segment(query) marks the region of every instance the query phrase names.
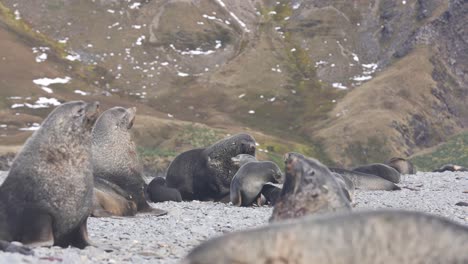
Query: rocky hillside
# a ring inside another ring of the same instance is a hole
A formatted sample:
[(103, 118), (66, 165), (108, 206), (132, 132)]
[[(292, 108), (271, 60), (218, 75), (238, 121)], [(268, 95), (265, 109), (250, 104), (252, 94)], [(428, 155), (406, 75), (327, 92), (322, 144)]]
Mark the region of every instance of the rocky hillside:
[[(467, 36), (468, 6), (464, 0), (413, 0), (401, 1), (379, 0), (346, 1), (322, 0), (269, 1), (203, 0), (156, 0), (134, 1), (97, 0), (87, 1), (57, 0), (40, 1), (4, 0), (0, 4), (0, 113), (4, 134), (0, 139), (3, 145), (19, 145), (30, 132), (18, 131), (40, 121), (56, 101), (96, 98), (106, 105), (136, 105), (142, 115), (136, 135), (145, 157), (173, 155), (183, 149), (196, 145), (193, 141), (205, 137), (210, 142), (229, 133), (248, 130), (265, 140), (263, 156), (278, 159), (281, 152), (298, 148), (331, 163), (347, 165), (384, 160), (392, 156), (409, 156), (444, 142), (451, 136), (465, 131), (468, 124), (468, 68)], [(39, 78), (51, 78), (55, 84), (44, 84)], [(41, 103), (49, 108), (36, 108)]]

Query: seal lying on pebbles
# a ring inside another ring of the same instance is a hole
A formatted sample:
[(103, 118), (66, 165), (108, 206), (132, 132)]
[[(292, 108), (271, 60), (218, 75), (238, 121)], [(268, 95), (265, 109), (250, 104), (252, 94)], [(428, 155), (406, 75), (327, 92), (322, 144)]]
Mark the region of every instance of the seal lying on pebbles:
[(347, 178), (352, 181), (356, 189), (369, 190), (385, 190), (389, 191), (394, 190), (400, 190), (401, 188), (396, 185), (392, 182), (378, 176), (370, 174), (347, 170), (345, 169), (329, 167), (330, 171), (334, 172), (339, 174), (345, 178)]
[[(101, 207), (106, 211), (115, 215), (121, 216), (134, 215), (134, 207), (139, 212), (150, 212), (157, 215), (162, 215), (168, 213), (165, 211), (151, 208), (145, 197), (145, 183), (142, 176), (142, 167), (139, 160), (134, 142), (131, 137), (130, 130), (133, 126), (135, 118), (136, 108), (113, 107), (103, 112), (96, 122), (92, 132), (93, 138), (92, 145), (93, 165), (95, 181), (102, 179), (119, 187), (120, 191), (108, 185), (103, 189), (96, 192), (96, 206)], [(130, 200), (135, 205), (129, 205), (123, 202), (122, 198)], [(120, 196), (121, 191), (124, 191), (126, 195), (116, 200), (114, 198)], [(96, 184), (97, 188), (101, 185)]]
[(251, 161), (241, 166), (240, 168), (234, 176), (231, 182), (230, 189), (230, 200), (233, 205), (238, 206), (251, 206), (261, 194), (262, 189), (265, 184), (269, 182), (274, 183), (283, 183), (283, 175), (279, 167), (274, 162), (268, 161)]
[(352, 210), (349, 201), (345, 196), (334, 175), (330, 172), (328, 168), (315, 159), (309, 158), (297, 153), (287, 153), (285, 156), (285, 173), (286, 177), (281, 194), (275, 205), (270, 221), (275, 221), (299, 217), (310, 214), (317, 213), (322, 213), (342, 210), (347, 211)]
[(176, 189), (167, 187), (165, 178), (161, 177), (155, 177), (150, 183), (147, 188), (148, 197), (151, 201), (156, 203), (157, 202), (172, 201), (181, 202), (182, 200), (180, 192)]
[(391, 167), (398, 171), (401, 174), (414, 174), (417, 172), (414, 166), (411, 161), (407, 160), (403, 158), (398, 157), (394, 157), (389, 160), (388, 160), (386, 164)]
[(378, 176), (394, 183), (399, 183), (400, 181), (400, 174), (398, 171), (391, 167), (387, 165), (379, 163), (372, 163), (374, 164), (369, 164), (356, 167), (352, 170), (355, 171), (370, 174)]
[(441, 172), (448, 171), (455, 172), (459, 171), (463, 172), (468, 171), (468, 169), (464, 167), (457, 165), (449, 164), (445, 164), (447, 165), (444, 165), (438, 169), (437, 169), (432, 172)]
[(117, 185), (106, 180), (101, 178), (95, 178), (94, 181), (95, 186), (94, 188), (93, 207), (92, 216), (97, 217), (123, 216), (134, 216), (137, 212), (137, 206), (132, 200), (129, 194)]
[(93, 199), (93, 180), (91, 158), (91, 130), (98, 114), (99, 103), (86, 103), (82, 101), (73, 101), (61, 105), (51, 112), (43, 122), (41, 126), (26, 142), (14, 160), (7, 178), (0, 188), (0, 238), (3, 249), (8, 249), (7, 241), (19, 241), (25, 244), (51, 244), (63, 247), (71, 246), (83, 248), (89, 245), (87, 230), (87, 219), (91, 212)]
[(233, 177), (239, 168), (231, 159), (240, 154), (247, 154), (255, 156), (255, 141), (253, 137), (247, 134), (238, 134), (219, 141), (208, 147), (189, 150), (178, 155), (171, 163), (168, 169), (166, 178), (167, 186), (179, 190), (183, 200), (214, 200), (219, 201), (229, 197), (230, 184)]
[(451, 263), (468, 263), (468, 227), (438, 216), (423, 213), (398, 210), (381, 210), (379, 211), (365, 211), (350, 213), (339, 213), (306, 217), (299, 219), (277, 223), (254, 229), (235, 232), (209, 240), (194, 248), (180, 263), (185, 264), (217, 263), (221, 264), (234, 263), (294, 263), (298, 264), (315, 263), (339, 264), (346, 263), (359, 263), (363, 264), (384, 263), (413, 264), (424, 263), (428, 264)]

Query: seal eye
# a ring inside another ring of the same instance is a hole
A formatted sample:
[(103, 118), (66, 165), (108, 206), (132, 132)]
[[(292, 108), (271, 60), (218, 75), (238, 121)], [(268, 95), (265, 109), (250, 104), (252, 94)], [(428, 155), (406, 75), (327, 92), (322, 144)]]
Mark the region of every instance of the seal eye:
[(83, 116), (84, 112), (85, 114), (85, 109), (84, 107), (80, 107), (76, 112), (74, 116), (76, 117), (80, 117)]

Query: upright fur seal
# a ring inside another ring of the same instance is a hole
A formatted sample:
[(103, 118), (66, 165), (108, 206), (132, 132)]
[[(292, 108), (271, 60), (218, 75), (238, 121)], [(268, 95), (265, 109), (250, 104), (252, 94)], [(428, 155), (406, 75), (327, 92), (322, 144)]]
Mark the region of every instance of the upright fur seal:
[(276, 203), (270, 221), (275, 221), (299, 217), (310, 214), (338, 211), (350, 211), (351, 207), (349, 202), (335, 178), (326, 166), (314, 159), (305, 157), (301, 154), (289, 152), (285, 156), (285, 173), (286, 177), (281, 194)]
[(251, 136), (247, 134), (236, 134), (236, 135), (223, 139), (206, 148), (193, 149), (179, 154), (171, 163), (168, 169), (166, 178), (167, 186), (179, 190), (183, 200), (214, 200), (219, 201), (229, 197), (230, 186), (232, 178), (239, 168), (231, 159), (240, 154), (247, 154), (255, 156), (255, 139)]
[(330, 171), (337, 173), (341, 175), (346, 178), (350, 179), (353, 183), (356, 189), (367, 190), (388, 190), (386, 191), (395, 190), (400, 190), (400, 188), (392, 182), (378, 176), (370, 174), (338, 168), (330, 167)]
[(417, 172), (416, 169), (412, 163), (412, 162), (406, 159), (398, 157), (394, 157), (389, 160), (388, 160), (386, 164), (391, 167), (398, 171), (401, 174), (414, 174)]
[(93, 199), (93, 180), (91, 158), (91, 130), (98, 114), (99, 103), (86, 103), (82, 101), (75, 101), (61, 104), (49, 114), (40, 127), (26, 142), (14, 160), (7, 178), (0, 188), (0, 239), (4, 248), (6, 241), (19, 241), (25, 244), (51, 244), (63, 247), (71, 246), (83, 248), (89, 245), (87, 230), (87, 218), (91, 212)]
[(230, 200), (234, 206), (251, 206), (261, 194), (262, 189), (265, 184), (269, 182), (274, 183), (283, 183), (283, 175), (279, 167), (274, 162), (268, 161), (251, 161), (239, 167), (240, 168), (234, 176), (231, 182), (230, 189)]
[(365, 211), (350, 213), (338, 213), (316, 216), (310, 216), (299, 219), (272, 224), (258, 228), (230, 233), (207, 241), (194, 248), (180, 263), (189, 264), (216, 263), (220, 264), (237, 263), (290, 263), (301, 264), (316, 263), (339, 264), (369, 264), (380, 263), (403, 264), (413, 264), (468, 263), (468, 227), (438, 216), (423, 213), (398, 210), (382, 210), (378, 211)]
[(374, 164), (369, 164), (356, 167), (352, 170), (355, 171), (375, 175), (383, 178), (394, 183), (399, 183), (400, 181), (400, 174), (398, 171), (391, 167), (387, 165), (380, 163), (372, 163)]
[(157, 202), (172, 201), (181, 202), (182, 200), (180, 192), (176, 189), (167, 187), (165, 178), (161, 177), (155, 177), (150, 183), (147, 188), (148, 197), (151, 201), (156, 203)]
[(113, 107), (103, 112), (97, 120), (92, 132), (92, 145), (93, 165), (95, 181), (102, 179), (117, 186), (127, 194), (122, 198), (126, 199), (135, 204), (129, 206), (120, 199), (116, 201), (112, 199), (122, 191), (115, 189), (109, 193), (105, 191), (110, 188), (96, 192), (98, 202), (103, 209), (109, 212), (113, 212), (117, 215), (134, 215), (133, 208), (136, 207), (138, 212), (143, 211), (149, 211), (160, 215), (168, 212), (157, 209), (152, 209), (148, 203), (145, 196), (145, 189), (146, 185), (142, 176), (142, 167), (139, 160), (136, 149), (129, 130), (133, 127), (136, 112), (136, 108)]

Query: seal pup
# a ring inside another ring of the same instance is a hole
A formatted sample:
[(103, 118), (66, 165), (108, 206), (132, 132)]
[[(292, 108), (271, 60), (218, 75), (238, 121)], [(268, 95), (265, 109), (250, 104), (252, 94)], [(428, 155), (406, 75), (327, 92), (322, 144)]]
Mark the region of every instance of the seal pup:
[(258, 199), (261, 194), (262, 189), (265, 184), (269, 182), (274, 183), (283, 183), (283, 174), (278, 166), (274, 162), (268, 161), (250, 161), (241, 166), (232, 179), (230, 186), (230, 200), (233, 205), (238, 206), (250, 206)]
[(32, 134), (14, 160), (7, 178), (0, 188), (0, 240), (4, 240), (1, 247), (5, 248), (5, 241), (19, 241), (26, 244), (54, 245), (64, 247), (71, 246), (83, 248), (90, 244), (87, 232), (87, 219), (91, 212), (93, 200), (93, 179), (91, 159), (91, 131), (98, 114), (99, 103), (86, 103), (82, 101), (72, 101), (56, 107), (45, 119), (39, 129)]
[(302, 154), (290, 152), (284, 155), (285, 165), (285, 180), (282, 191), (274, 207), (270, 222), (299, 217), (310, 214), (338, 211), (348, 211), (352, 209), (349, 201), (344, 194), (335, 177), (329, 169), (317, 160), (303, 156)]
[(180, 192), (176, 189), (167, 187), (165, 178), (161, 177), (155, 177), (150, 183), (147, 188), (148, 197), (151, 201), (156, 203), (157, 202), (172, 201), (181, 202), (182, 200)]
[(378, 176), (394, 183), (399, 183), (400, 181), (400, 173), (395, 169), (387, 165), (380, 163), (372, 163), (374, 164), (369, 164), (356, 167), (351, 170), (355, 171), (370, 174)]
[(125, 216), (134, 216), (137, 212), (137, 206), (132, 200), (129, 194), (117, 185), (110, 182), (104, 179), (100, 178), (95, 178), (94, 180), (95, 188), (94, 186), (93, 207), (92, 216), (97, 217)]
[(247, 154), (255, 156), (256, 143), (254, 138), (247, 134), (241, 133), (221, 140), (206, 148), (200, 148), (189, 150), (178, 155), (171, 163), (167, 171), (166, 182), (168, 187), (177, 189), (181, 192), (182, 199), (187, 201), (194, 200), (199, 200), (203, 201), (212, 200), (218, 201), (229, 200), (229, 195), (231, 180), (239, 168), (231, 159), (240, 154)]
[[(145, 190), (146, 184), (142, 176), (142, 166), (139, 160), (134, 141), (132, 139), (130, 132), (135, 120), (136, 108), (113, 107), (103, 112), (97, 120), (92, 132), (92, 161), (94, 172), (94, 176), (98, 190), (101, 184), (97, 184), (100, 178), (119, 187), (120, 190), (118, 190), (108, 185), (109, 188), (101, 189), (95, 201), (108, 201), (99, 205), (109, 212), (118, 212), (117, 216), (126, 216), (135, 214), (132, 208), (136, 207), (138, 212), (150, 212), (156, 215), (160, 215), (167, 214), (167, 212), (159, 209), (151, 208), (146, 199), (145, 194)], [(120, 197), (126, 199), (135, 204), (130, 206), (122, 202), (122, 199), (112, 202), (113, 197), (119, 196), (121, 190), (127, 195)], [(109, 193), (105, 191), (115, 189)]]
[(413, 264), (468, 263), (468, 227), (441, 217), (424, 213), (399, 210), (381, 210), (377, 211), (364, 211), (349, 213), (336, 213), (310, 216), (299, 219), (270, 224), (262, 227), (246, 230), (233, 232), (219, 237), (213, 238), (192, 249), (180, 264), (191, 264), (216, 263), (220, 264), (237, 263), (291, 263), (300, 264), (317, 263), (340, 264), (348, 263), (353, 264), (372, 264), (376, 263)]
[(444, 171), (459, 172), (457, 171), (463, 172), (468, 171), (468, 169), (464, 167), (457, 165), (449, 164), (447, 164), (440, 167), (440, 168), (433, 171), (434, 172), (444, 172)]
[(392, 182), (378, 176), (370, 174), (338, 168), (330, 167), (330, 171), (339, 174), (345, 178), (347, 178), (352, 181), (356, 189), (367, 190), (385, 190), (389, 191), (396, 190), (401, 190), (401, 188), (396, 185)]
[(394, 157), (392, 158), (386, 162), (387, 165), (393, 168), (399, 172), (401, 174), (414, 174), (417, 172), (412, 162), (406, 159), (398, 157)]

